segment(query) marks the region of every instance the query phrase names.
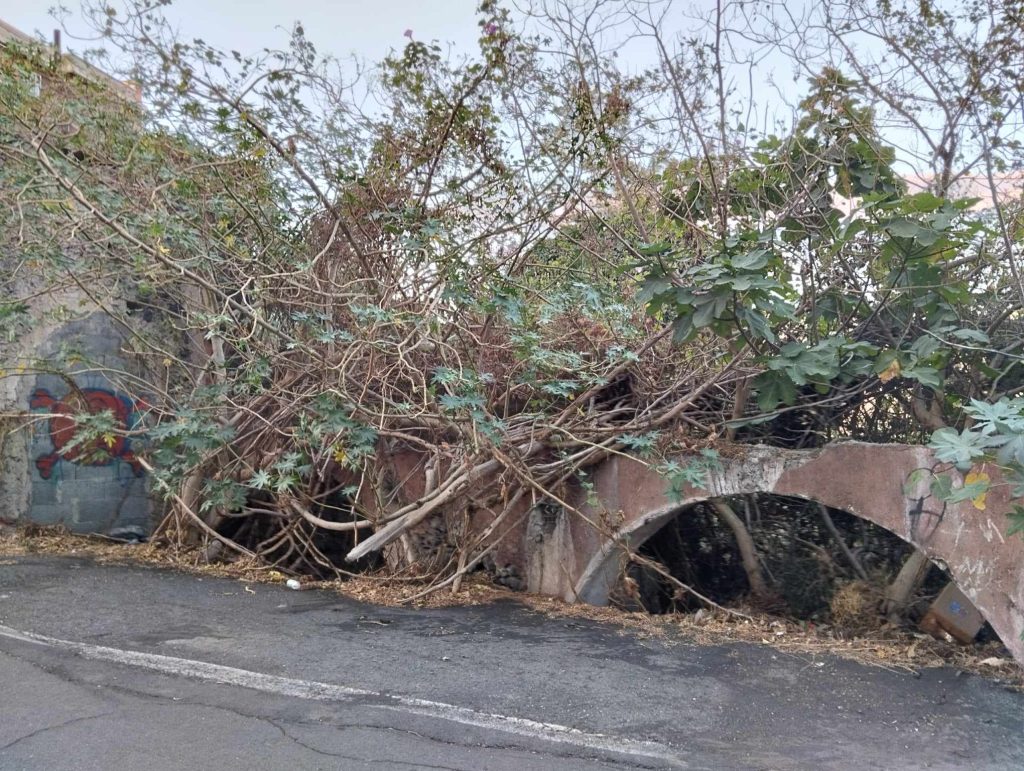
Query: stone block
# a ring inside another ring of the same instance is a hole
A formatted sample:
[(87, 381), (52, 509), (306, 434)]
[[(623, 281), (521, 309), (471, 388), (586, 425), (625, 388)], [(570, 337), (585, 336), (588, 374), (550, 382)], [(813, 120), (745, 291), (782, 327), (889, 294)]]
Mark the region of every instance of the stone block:
[(32, 505), (31, 518), (33, 522), (42, 525), (55, 525), (62, 524), (70, 526), (70, 517), (67, 511), (63, 506), (57, 505)]
[(58, 505), (60, 502), (58, 493), (59, 489), (58, 485), (49, 481), (43, 480), (37, 480), (32, 483), (32, 506), (47, 506)]
[(955, 584), (950, 582), (936, 599), (929, 610), (919, 624), (920, 628), (937, 639), (943, 639), (944, 632), (960, 643), (966, 645), (972, 643), (984, 622), (984, 618), (971, 602)]

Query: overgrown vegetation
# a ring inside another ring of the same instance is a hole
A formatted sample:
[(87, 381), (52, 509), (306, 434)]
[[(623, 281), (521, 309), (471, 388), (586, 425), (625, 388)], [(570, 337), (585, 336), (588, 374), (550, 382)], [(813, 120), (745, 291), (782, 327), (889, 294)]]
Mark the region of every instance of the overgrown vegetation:
[[(720, 3), (706, 18), (686, 18), (670, 4), (539, 4), (511, 12), (488, 0), (479, 6), (479, 46), (459, 59), (414, 38), (364, 78), (317, 52), (297, 24), (286, 49), (250, 55), (174, 38), (155, 1), (133, 0), (126, 10), (93, 4), (88, 15), (145, 90), (143, 106), (129, 105), (91, 85), (65, 79), (35, 95), (31, 72), (55, 74), (39, 51), (7, 51), (0, 80), (0, 335), (14, 341), (57, 310), (40, 300), (75, 287), (122, 324), (137, 370), (109, 374), (147, 404), (142, 457), (168, 507), (159, 535), (177, 548), (204, 542), (296, 572), (343, 573), (351, 561), (386, 551), (390, 568), (445, 586), (483, 562), (492, 543), (544, 502), (563, 506), (593, 465), (622, 453), (664, 468), (671, 484), (698, 483), (721, 441), (810, 448), (838, 438), (934, 444), (942, 465), (928, 471), (932, 493), (947, 500), (980, 498), (988, 476), (956, 490), (947, 472), (990, 461), (1020, 479), (1024, 452), (1020, 165), (1022, 7), (1016, 2), (827, 2), (795, 20), (783, 4)], [(756, 120), (767, 107), (782, 115), (784, 99), (758, 100), (769, 66), (794, 94), (793, 119)], [(63, 361), (11, 360), (4, 369), (73, 371), (91, 364), (70, 350)], [(99, 414), (81, 440), (117, 433), (112, 420)], [(646, 61), (630, 67), (613, 55), (625, 39)], [(702, 460), (684, 467), (674, 459), (687, 453)], [(430, 521), (435, 540), (414, 537)]]

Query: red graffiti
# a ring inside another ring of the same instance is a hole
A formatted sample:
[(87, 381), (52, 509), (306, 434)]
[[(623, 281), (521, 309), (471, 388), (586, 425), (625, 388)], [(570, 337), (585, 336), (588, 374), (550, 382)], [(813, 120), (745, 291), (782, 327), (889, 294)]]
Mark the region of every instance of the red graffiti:
[(130, 448), (127, 438), (115, 435), (109, 443), (101, 438), (69, 448), (66, 447), (78, 430), (77, 422), (70, 416), (80, 413), (96, 414), (106, 411), (112, 412), (118, 429), (127, 429), (134, 408), (131, 400), (104, 389), (86, 388), (71, 393), (59, 400), (42, 388), (34, 390), (30, 400), (30, 407), (34, 409), (44, 408), (53, 414), (49, 422), (49, 433), (54, 448), (52, 452), (38, 457), (35, 462), (42, 478), (49, 479), (57, 462), (63, 460), (84, 465), (97, 466), (108, 465), (118, 460), (128, 463), (136, 476), (142, 476), (144, 471)]

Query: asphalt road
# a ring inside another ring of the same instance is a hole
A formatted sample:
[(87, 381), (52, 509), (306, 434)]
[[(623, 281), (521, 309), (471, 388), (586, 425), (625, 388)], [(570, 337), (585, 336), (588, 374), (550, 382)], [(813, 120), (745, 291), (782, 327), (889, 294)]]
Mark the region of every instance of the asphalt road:
[(517, 769), (1024, 769), (1024, 697), (976, 677), (935, 669), (914, 677), (836, 659), (796, 657), (753, 645), (699, 647), (666, 640), (641, 639), (599, 623), (544, 617), (513, 604), (433, 610), (397, 610), (368, 606), (327, 594), (215, 579), (134, 567), (105, 567), (72, 558), (26, 557), (0, 560), (0, 769), (95, 769)]

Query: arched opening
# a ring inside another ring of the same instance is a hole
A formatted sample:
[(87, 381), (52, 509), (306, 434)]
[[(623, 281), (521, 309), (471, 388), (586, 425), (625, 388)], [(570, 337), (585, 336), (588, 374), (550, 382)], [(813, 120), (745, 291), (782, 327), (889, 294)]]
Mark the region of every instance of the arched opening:
[[(800, 497), (763, 493), (756, 493), (695, 502), (668, 515), (662, 514), (640, 529), (629, 544), (607, 600), (625, 609), (653, 613), (693, 613), (712, 602), (724, 607), (765, 613), (792, 620), (826, 626), (845, 637), (918, 626), (952, 578), (942, 566), (924, 559), (908, 579), (907, 569), (914, 562), (914, 547), (885, 528), (853, 514)], [(982, 642), (998, 640), (988, 623), (983, 625), (976, 638)]]
[[(350, 497), (339, 486), (322, 492), (315, 503), (305, 509), (309, 517), (297, 516), (298, 510), (291, 511), (276, 509), (273, 497), (264, 491), (251, 491), (245, 500), (245, 507), (222, 513), (215, 522), (215, 529), (218, 534), (258, 554), (269, 566), (289, 574), (324, 580), (339, 579), (374, 570), (384, 562), (380, 553), (371, 554), (354, 563), (347, 562), (346, 555), (356, 544), (374, 531), (357, 512)], [(237, 554), (224, 548), (219, 540), (209, 539), (205, 546), (205, 558), (208, 562), (233, 560)]]

